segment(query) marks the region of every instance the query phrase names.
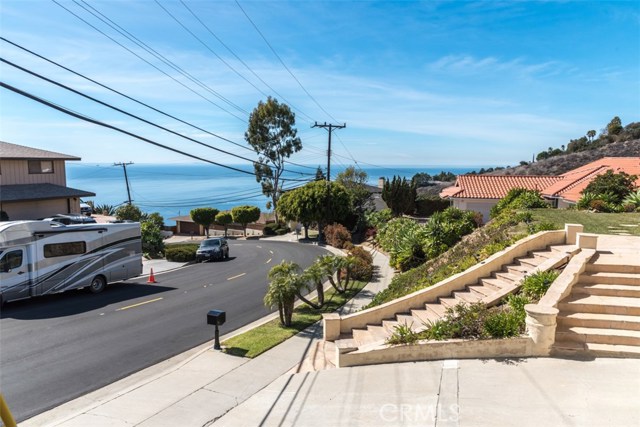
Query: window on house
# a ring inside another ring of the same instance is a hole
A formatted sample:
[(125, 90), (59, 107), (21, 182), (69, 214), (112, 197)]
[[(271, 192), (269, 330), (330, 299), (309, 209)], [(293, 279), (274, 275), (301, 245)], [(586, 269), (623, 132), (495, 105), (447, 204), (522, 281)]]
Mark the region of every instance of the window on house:
[(86, 253), (86, 243), (83, 241), (79, 241), (77, 242), (71, 242), (52, 244), (48, 244), (44, 245), (44, 257), (47, 258), (58, 257), (72, 255), (78, 255)]
[(53, 161), (49, 160), (28, 160), (28, 166), (29, 174), (49, 174), (54, 172)]

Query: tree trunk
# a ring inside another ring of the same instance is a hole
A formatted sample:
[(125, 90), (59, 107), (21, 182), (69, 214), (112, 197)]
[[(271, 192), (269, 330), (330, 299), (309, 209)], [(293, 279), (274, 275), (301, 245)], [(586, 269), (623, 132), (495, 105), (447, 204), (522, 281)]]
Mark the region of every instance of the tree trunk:
[(303, 223), (304, 229), (304, 239), (307, 240), (309, 239), (308, 233), (308, 229), (310, 224), (308, 223)]
[(334, 288), (339, 294), (343, 294), (346, 290), (342, 288), (341, 283), (341, 273), (339, 269), (336, 274), (337, 276), (337, 283), (334, 281), (332, 276), (328, 277), (331, 284)]
[(287, 327), (290, 327), (292, 322), (292, 318), (294, 306), (294, 297), (292, 296), (291, 298), (287, 298), (287, 299), (284, 304), (284, 313), (285, 321), (284, 325)]
[(297, 294), (296, 294), (299, 299), (311, 307), (315, 309), (320, 309), (321, 307), (321, 305), (314, 303), (306, 298), (298, 292)]
[(284, 309), (282, 302), (279, 302), (278, 305), (278, 311), (281, 325), (285, 326)]
[(320, 307), (324, 306), (324, 288), (323, 283), (322, 281), (318, 281), (317, 283), (316, 281), (316, 287), (318, 299), (318, 304)]

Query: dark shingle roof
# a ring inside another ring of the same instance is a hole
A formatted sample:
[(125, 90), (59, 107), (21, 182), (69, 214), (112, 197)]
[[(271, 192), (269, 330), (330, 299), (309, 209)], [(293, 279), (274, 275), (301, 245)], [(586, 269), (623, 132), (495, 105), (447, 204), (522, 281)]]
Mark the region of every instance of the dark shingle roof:
[(10, 159), (14, 160), (19, 159), (37, 159), (60, 160), (81, 160), (81, 158), (60, 153), (14, 144), (0, 141), (0, 158), (5, 159)]
[(47, 183), (42, 184), (30, 184), (4, 185), (0, 186), (0, 199), (4, 202), (10, 202), (53, 199), (75, 197), (92, 197), (97, 194), (85, 191), (68, 187)]

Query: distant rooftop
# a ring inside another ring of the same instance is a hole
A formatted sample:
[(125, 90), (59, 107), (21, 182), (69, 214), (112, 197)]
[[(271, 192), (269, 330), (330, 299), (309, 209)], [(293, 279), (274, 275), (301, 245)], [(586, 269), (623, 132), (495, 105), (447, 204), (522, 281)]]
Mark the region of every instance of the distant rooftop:
[(8, 159), (15, 160), (39, 159), (56, 160), (81, 160), (80, 157), (73, 156), (55, 152), (14, 144), (6, 142), (0, 141), (0, 158), (4, 160)]

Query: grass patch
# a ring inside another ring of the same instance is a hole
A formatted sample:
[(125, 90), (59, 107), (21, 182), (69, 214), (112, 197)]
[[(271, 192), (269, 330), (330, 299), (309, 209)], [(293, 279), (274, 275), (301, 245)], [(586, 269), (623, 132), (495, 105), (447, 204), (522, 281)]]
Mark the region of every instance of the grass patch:
[(320, 320), (323, 313), (334, 312), (357, 294), (367, 283), (359, 281), (354, 281), (348, 291), (343, 294), (339, 294), (332, 288), (325, 292), (325, 306), (320, 310), (316, 310), (305, 304), (300, 305), (294, 309), (291, 328), (281, 326), (278, 318), (225, 341), (221, 344), (225, 347), (225, 353), (237, 356), (253, 358), (283, 342), (289, 338)]
[[(562, 229), (566, 223), (584, 224), (584, 232), (600, 234), (617, 234), (611, 230), (623, 230), (628, 234), (640, 236), (640, 213), (599, 213), (587, 211), (583, 211), (562, 209), (536, 209), (531, 211), (534, 221), (544, 222), (548, 222), (552, 224), (558, 229)], [(620, 224), (638, 224), (638, 227), (625, 227)]]

